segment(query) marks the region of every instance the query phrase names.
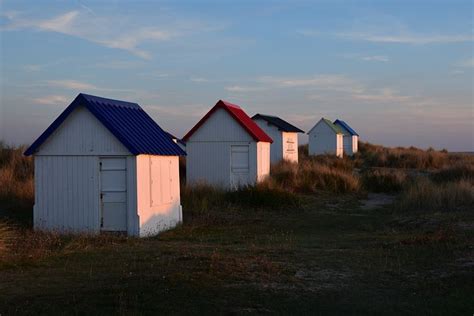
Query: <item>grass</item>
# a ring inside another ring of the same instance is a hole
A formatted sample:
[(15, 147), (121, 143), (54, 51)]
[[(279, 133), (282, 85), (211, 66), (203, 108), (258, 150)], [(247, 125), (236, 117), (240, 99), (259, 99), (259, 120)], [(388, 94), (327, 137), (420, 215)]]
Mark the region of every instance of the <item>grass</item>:
[(405, 212), (424, 211), (447, 212), (453, 212), (461, 210), (469, 211), (473, 211), (474, 199), (474, 183), (463, 179), (453, 182), (449, 182), (437, 184), (426, 178), (419, 178), (414, 184), (407, 187), (401, 196), (400, 202), (398, 204), (398, 209)]
[[(370, 157), (369, 150), (357, 157), (340, 159), (327, 156), (311, 158), (306, 156), (302, 154), (299, 166), (286, 163), (273, 166), (271, 177), (256, 187), (243, 188), (235, 192), (227, 192), (207, 186), (185, 186), (181, 189), (184, 222), (181, 226), (152, 238), (141, 239), (116, 236), (65, 235), (33, 231), (10, 217), (9, 221), (0, 221), (0, 314), (211, 314), (275, 313), (284, 314), (469, 314), (474, 310), (472, 273), (474, 236), (472, 230), (474, 222), (472, 168), (467, 166), (468, 158), (447, 156), (446, 161), (414, 164), (410, 155), (399, 155), (407, 162), (390, 162), (403, 168), (380, 166), (362, 157)], [(0, 164), (0, 168), (18, 170), (18, 174), (1, 179), (25, 184), (32, 176), (32, 161), (21, 162), (21, 150), (2, 147)], [(398, 194), (397, 203), (371, 211), (360, 208), (359, 194), (378, 190)], [(32, 196), (11, 191), (0, 200), (0, 209), (18, 211), (11, 200), (26, 205), (32, 202)]]
[(327, 191), (337, 193), (341, 193), (358, 192), (360, 188), (360, 183), (359, 179), (350, 168), (347, 168), (345, 164), (338, 162), (336, 158), (322, 157), (324, 158), (306, 159), (302, 160), (297, 164), (286, 162), (282, 162), (271, 167), (271, 176), (268, 181), (281, 190), (306, 194), (321, 191)]

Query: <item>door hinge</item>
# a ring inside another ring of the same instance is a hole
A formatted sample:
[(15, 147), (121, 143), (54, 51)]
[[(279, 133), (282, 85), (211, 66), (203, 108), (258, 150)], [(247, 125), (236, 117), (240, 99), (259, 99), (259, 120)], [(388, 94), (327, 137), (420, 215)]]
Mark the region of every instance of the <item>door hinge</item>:
[(101, 218), (100, 227), (103, 228), (104, 224), (104, 220), (102, 216)]

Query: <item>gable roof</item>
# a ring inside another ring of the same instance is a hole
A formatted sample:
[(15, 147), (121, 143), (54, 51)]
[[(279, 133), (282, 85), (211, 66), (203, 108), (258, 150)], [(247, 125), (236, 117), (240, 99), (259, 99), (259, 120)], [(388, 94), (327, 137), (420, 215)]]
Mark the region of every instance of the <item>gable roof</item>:
[(345, 134), (341, 127), (338, 126), (334, 124), (329, 120), (323, 117), (323, 118), (314, 125), (307, 134), (310, 134), (313, 129), (321, 122), (323, 122), (327, 124), (336, 134)]
[(257, 119), (261, 119), (275, 126), (281, 131), (287, 132), (304, 133), (304, 131), (278, 117), (274, 116), (259, 114), (257, 114), (252, 117), (253, 120)]
[(177, 143), (182, 144), (180, 145), (186, 146), (185, 142), (180, 139), (172, 134), (166, 131), (165, 132), (174, 142), (174, 139), (176, 139)]
[(223, 109), (227, 111), (231, 116), (236, 121), (243, 127), (252, 138), (258, 142), (268, 142), (272, 143), (273, 141), (238, 105), (237, 105), (221, 100), (219, 100), (216, 104), (195, 126), (183, 137), (183, 141), (187, 141), (211, 116), (215, 111), (219, 109)]
[(345, 122), (341, 120), (338, 119), (333, 123), (337, 126), (339, 126), (346, 130), (351, 136), (359, 136), (358, 133), (357, 133)]
[(168, 136), (158, 125), (138, 104), (129, 102), (104, 98), (80, 93), (74, 100), (25, 152), (27, 156), (35, 153), (39, 148), (76, 108), (83, 106), (87, 109), (134, 155), (142, 154), (178, 156), (186, 153), (175, 143)]

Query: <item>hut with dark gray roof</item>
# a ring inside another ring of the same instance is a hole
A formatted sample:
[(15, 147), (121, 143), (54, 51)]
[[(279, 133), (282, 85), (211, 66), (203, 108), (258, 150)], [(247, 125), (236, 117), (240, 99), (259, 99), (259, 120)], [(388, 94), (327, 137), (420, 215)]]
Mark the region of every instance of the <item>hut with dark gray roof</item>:
[(251, 119), (274, 140), (270, 147), (271, 164), (277, 163), (283, 160), (294, 162), (298, 162), (298, 133), (304, 133), (304, 131), (279, 117), (261, 114), (256, 114)]

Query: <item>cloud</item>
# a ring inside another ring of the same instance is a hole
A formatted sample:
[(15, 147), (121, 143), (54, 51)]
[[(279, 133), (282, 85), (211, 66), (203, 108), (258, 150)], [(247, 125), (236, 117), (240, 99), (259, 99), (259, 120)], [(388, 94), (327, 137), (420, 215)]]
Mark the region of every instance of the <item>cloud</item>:
[(67, 97), (62, 95), (49, 95), (47, 96), (34, 98), (32, 102), (38, 103), (44, 105), (64, 105), (70, 102), (70, 98)]
[(246, 86), (232, 85), (234, 86), (230, 86), (223, 88), (227, 91), (232, 92), (246, 92), (261, 91), (265, 89), (264, 87), (252, 87)]
[(209, 82), (209, 80), (205, 78), (199, 77), (191, 77), (189, 80), (193, 82), (200, 83)]
[(297, 30), (296, 33), (300, 35), (310, 37), (329, 36), (343, 39), (364, 41), (378, 43), (387, 43), (410, 44), (415, 45), (438, 44), (460, 43), (465, 42), (470, 42), (474, 41), (474, 37), (473, 34), (418, 34), (406, 31), (402, 32), (398, 31), (393, 31), (388, 33), (364, 32), (326, 32), (311, 30)]
[(425, 45), (426, 44), (444, 44), (453, 43), (470, 42), (474, 41), (473, 35), (469, 34), (445, 35), (408, 34), (399, 34), (395, 35), (389, 34), (357, 33), (337, 33), (336, 36), (347, 39), (352, 40), (358, 40), (379, 43), (388, 43), (411, 44)]
[(160, 42), (169, 40), (180, 35), (179, 31), (166, 28), (150, 27), (131, 28), (125, 31), (118, 28), (115, 20), (111, 18), (99, 18), (88, 12), (85, 13), (77, 10), (75, 10), (44, 20), (37, 20), (29, 18), (24, 18), (19, 14), (12, 14), (5, 16), (10, 22), (1, 27), (0, 30), (5, 31), (10, 31), (24, 29), (33, 29), (41, 31), (54, 32), (63, 34), (83, 39), (110, 48), (120, 49), (131, 53), (143, 59), (151, 59), (151, 53), (140, 48), (141, 44), (147, 42)]
[(201, 104), (192, 104), (188, 105), (180, 105), (179, 107), (175, 106), (168, 106), (154, 105), (146, 106), (146, 109), (152, 112), (156, 112), (161, 115), (183, 118), (194, 117), (200, 117), (204, 115), (209, 109), (209, 107)]
[(91, 84), (74, 80), (49, 80), (45, 82), (47, 83), (47, 85), (59, 88), (75, 90), (105, 90), (107, 89), (102, 89), (95, 86)]
[(336, 74), (322, 74), (320, 75), (316, 75), (309, 77), (284, 77), (264, 76), (259, 78), (258, 81), (264, 84), (275, 87), (286, 88), (308, 88), (322, 90), (328, 90), (344, 92), (360, 92), (363, 87), (356, 81), (344, 75)]
[(385, 62), (389, 62), (390, 60), (387, 56), (375, 55), (373, 56), (365, 56), (361, 58), (362, 60), (367, 61)]
[(472, 58), (462, 61), (459, 63), (458, 64), (459, 67), (472, 68), (474, 67), (474, 58)]

